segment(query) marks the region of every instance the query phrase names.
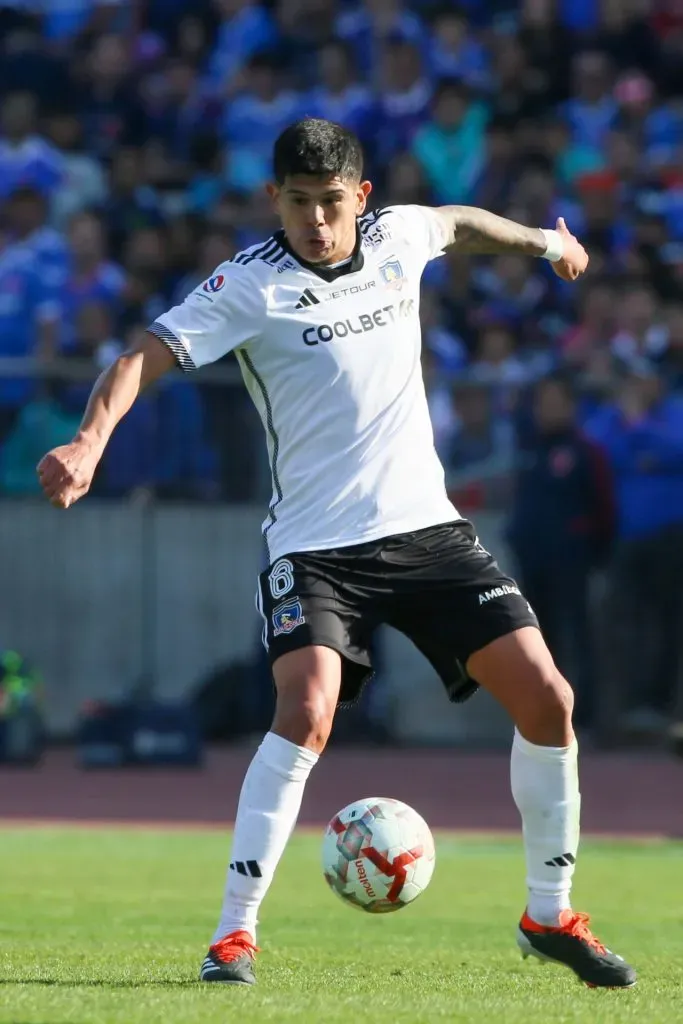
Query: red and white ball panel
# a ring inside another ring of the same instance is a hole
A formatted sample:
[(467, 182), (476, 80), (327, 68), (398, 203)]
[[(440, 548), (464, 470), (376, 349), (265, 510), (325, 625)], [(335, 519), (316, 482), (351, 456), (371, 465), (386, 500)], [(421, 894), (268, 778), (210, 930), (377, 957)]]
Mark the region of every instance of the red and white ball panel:
[(392, 912), (410, 903), (422, 893), (431, 880), (435, 862), (435, 852), (432, 834), (424, 819), (413, 809), (400, 801), (384, 798), (370, 798), (352, 803), (339, 812), (327, 826), (323, 841), (322, 859), (325, 878), (335, 893), (352, 906), (374, 913)]

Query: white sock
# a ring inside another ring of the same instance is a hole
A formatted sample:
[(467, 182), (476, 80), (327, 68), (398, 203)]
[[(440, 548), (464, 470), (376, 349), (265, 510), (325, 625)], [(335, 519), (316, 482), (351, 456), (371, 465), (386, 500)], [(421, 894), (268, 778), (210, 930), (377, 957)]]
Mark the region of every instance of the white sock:
[(575, 738), (569, 747), (561, 748), (538, 746), (527, 741), (515, 730), (511, 759), (511, 784), (513, 797), (521, 815), (526, 859), (529, 916), (540, 925), (557, 926), (562, 911), (570, 908), (570, 892), (579, 842), (580, 822), (580, 797), (578, 777), (578, 745)]
[(212, 943), (233, 931), (245, 929), (255, 941), (258, 911), (297, 820), (308, 775), (318, 759), (318, 755), (269, 731), (264, 738), (247, 771), (240, 794), (229, 867), (220, 919)]

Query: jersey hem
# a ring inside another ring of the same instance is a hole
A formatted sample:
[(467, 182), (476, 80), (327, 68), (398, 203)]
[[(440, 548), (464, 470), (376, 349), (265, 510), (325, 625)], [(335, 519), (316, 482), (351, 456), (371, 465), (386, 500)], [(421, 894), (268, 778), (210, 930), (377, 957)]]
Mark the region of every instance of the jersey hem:
[(325, 552), (341, 548), (346, 548), (391, 538), (406, 533), (465, 521), (462, 515), (454, 508), (452, 516), (432, 519), (407, 520), (385, 525), (374, 530), (349, 538), (339, 539), (280, 550), (280, 546), (274, 547), (269, 536), (268, 545), (270, 553), (270, 566), (283, 557), (292, 557), (298, 554), (309, 554), (313, 552)]

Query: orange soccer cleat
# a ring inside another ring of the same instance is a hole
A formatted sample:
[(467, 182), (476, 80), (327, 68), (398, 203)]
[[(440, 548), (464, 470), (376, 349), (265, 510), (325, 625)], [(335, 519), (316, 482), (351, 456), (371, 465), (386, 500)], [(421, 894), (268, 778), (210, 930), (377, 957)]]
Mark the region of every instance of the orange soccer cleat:
[(227, 984), (252, 985), (256, 982), (253, 966), (255, 955), (260, 950), (255, 945), (250, 934), (242, 929), (228, 934), (210, 947), (200, 969), (200, 980)]
[(629, 988), (636, 984), (636, 972), (623, 958), (611, 952), (591, 933), (588, 915), (567, 910), (562, 912), (558, 927), (547, 927), (534, 922), (525, 912), (520, 922), (517, 941), (524, 957), (533, 956), (545, 962), (553, 962), (569, 967), (588, 987)]

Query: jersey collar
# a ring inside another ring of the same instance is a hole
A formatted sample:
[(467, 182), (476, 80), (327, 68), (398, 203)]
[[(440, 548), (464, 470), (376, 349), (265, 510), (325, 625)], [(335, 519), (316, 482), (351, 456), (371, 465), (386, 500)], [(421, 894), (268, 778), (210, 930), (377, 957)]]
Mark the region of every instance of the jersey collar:
[(284, 250), (304, 268), (329, 283), (334, 281), (340, 277), (363, 270), (364, 258), (362, 250), (362, 237), (360, 229), (357, 223), (356, 230), (356, 241), (350, 261), (342, 266), (331, 268), (308, 262), (296, 254), (291, 247), (283, 230), (276, 232), (274, 236)]

